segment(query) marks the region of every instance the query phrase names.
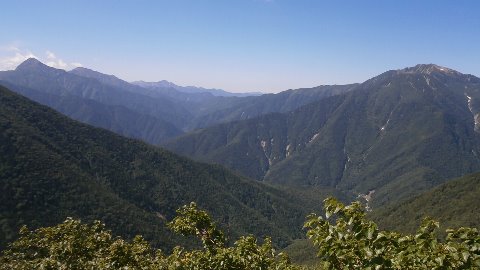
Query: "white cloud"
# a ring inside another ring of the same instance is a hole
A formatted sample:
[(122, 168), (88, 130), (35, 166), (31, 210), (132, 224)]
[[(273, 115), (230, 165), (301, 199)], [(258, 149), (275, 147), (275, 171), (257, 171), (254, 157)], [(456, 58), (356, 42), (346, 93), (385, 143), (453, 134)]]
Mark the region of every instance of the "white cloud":
[(58, 58), (54, 53), (48, 50), (45, 53), (47, 61), (44, 63), (47, 65), (55, 68), (64, 69), (66, 70), (71, 69), (82, 66), (82, 64), (77, 62), (70, 63), (66, 63), (63, 59)]
[(30, 58), (37, 58), (38, 60), (38, 57), (28, 50), (22, 50), (16, 47), (12, 46), (8, 46), (6, 47), (2, 47), (0, 50), (0, 70), (11, 70), (15, 68), (21, 63), (26, 60)]
[(56, 55), (52, 52), (48, 50), (45, 53), (47, 61), (44, 63), (47, 65), (55, 68), (64, 69), (68, 69), (69, 65), (66, 63), (61, 59), (56, 57)]
[(67, 70), (82, 66), (82, 64), (77, 62), (68, 62), (58, 57), (57, 57), (55, 53), (49, 50), (45, 51), (45, 57), (38, 57), (33, 53), (29, 50), (25, 49), (12, 45), (6, 46), (0, 46), (0, 70), (11, 70), (16, 68), (20, 64), (24, 61), (30, 58), (35, 58), (49, 66), (56, 68), (63, 69)]
[(53, 60), (51, 59), (56, 59), (56, 57), (54, 53), (50, 51), (47, 50), (46, 53), (47, 59)]
[(4, 51), (13, 52), (11, 51), (15, 52), (19, 52), (20, 50), (17, 46), (11, 45), (7, 45), (9, 46), (0, 46), (0, 51)]

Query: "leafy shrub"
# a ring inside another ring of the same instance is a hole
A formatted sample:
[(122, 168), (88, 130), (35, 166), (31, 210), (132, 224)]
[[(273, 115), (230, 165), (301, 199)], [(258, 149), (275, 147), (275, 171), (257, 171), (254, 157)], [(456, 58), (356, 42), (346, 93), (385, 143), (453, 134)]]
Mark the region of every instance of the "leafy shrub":
[[(21, 229), (19, 239), (9, 245), (0, 258), (0, 269), (159, 269), (163, 270), (232, 269), (290, 270), (302, 268), (291, 264), (287, 254), (276, 254), (268, 237), (260, 245), (254, 236), (242, 236), (231, 246), (226, 245), (227, 239), (205, 211), (198, 209), (194, 202), (177, 209), (177, 216), (167, 225), (175, 232), (185, 236), (196, 236), (203, 244), (203, 248), (191, 250), (177, 246), (170, 255), (165, 255), (159, 250), (154, 249), (140, 236), (135, 237), (131, 243), (114, 236), (98, 220), (90, 225), (83, 224), (78, 220), (68, 219), (62, 224), (30, 231), (25, 226)], [(449, 229), (445, 241), (439, 241), (436, 232), (439, 224), (431, 219), (426, 218), (416, 233), (411, 235), (403, 235), (396, 232), (380, 231), (375, 223), (366, 219), (362, 206), (358, 201), (346, 206), (333, 198), (327, 198), (325, 202), (325, 217), (313, 214), (309, 216), (305, 224), (307, 235), (318, 249), (318, 255), (323, 263), (322, 269), (476, 269), (480, 269), (480, 235), (476, 229), (469, 228)]]
[(125, 241), (117, 237), (112, 237), (111, 232), (105, 229), (105, 225), (97, 221), (90, 225), (82, 224), (79, 220), (69, 219), (58, 225), (30, 231), (24, 226), (21, 230), (19, 239), (9, 245), (9, 249), (5, 250), (0, 258), (0, 269), (148, 269), (182, 270), (187, 269), (270, 269), (280, 270), (296, 269), (290, 262), (287, 256), (283, 254), (276, 255), (270, 239), (266, 239), (260, 246), (254, 236), (243, 236), (230, 247), (226, 246), (226, 239), (206, 212), (198, 209), (194, 202), (177, 210), (178, 216), (168, 225), (172, 230), (183, 235), (195, 235), (205, 244), (202, 249), (189, 251), (182, 247), (176, 247), (171, 255), (166, 256), (159, 250), (155, 250), (140, 236), (135, 237), (131, 243)]
[(333, 198), (329, 198), (325, 201), (325, 218), (314, 214), (309, 216), (305, 226), (308, 230), (307, 235), (318, 249), (318, 255), (324, 262), (325, 269), (480, 269), (480, 236), (476, 228), (461, 228), (456, 230), (448, 229), (446, 241), (440, 242), (436, 233), (439, 224), (427, 217), (414, 235), (403, 235), (396, 232), (380, 231), (375, 223), (366, 219), (362, 206), (359, 202), (355, 202), (350, 205), (346, 206)]

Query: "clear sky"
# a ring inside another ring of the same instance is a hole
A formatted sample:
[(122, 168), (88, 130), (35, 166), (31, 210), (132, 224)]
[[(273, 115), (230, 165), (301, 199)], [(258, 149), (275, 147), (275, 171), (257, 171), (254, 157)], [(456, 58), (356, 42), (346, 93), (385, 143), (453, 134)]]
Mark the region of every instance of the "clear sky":
[(223, 89), (234, 92), (252, 91), (277, 92), (291, 88), (310, 87), (323, 84), (342, 84), (362, 81), (390, 69), (397, 69), (421, 63), (433, 63), (455, 69), (461, 72), (480, 76), (480, 1), (474, 0), (375, 0), (330, 1), (310, 0), (121, 0), (30, 0), (0, 0), (2, 15), (0, 26), (0, 69), (12, 69), (25, 57), (34, 56), (53, 66), (69, 69), (79, 65), (117, 76), (128, 81), (138, 80), (155, 81), (166, 79), (180, 85), (193, 85)]

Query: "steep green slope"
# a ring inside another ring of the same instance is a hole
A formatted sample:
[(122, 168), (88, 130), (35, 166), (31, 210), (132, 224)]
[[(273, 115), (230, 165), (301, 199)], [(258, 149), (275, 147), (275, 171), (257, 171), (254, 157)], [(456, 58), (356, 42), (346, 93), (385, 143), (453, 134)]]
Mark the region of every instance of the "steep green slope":
[(348, 93), (324, 99), (287, 114), (268, 115), (249, 120), (216, 126), (185, 135), (169, 143), (166, 147), (176, 152), (202, 160), (223, 164), (246, 175), (270, 182), (298, 186), (309, 186), (313, 185), (333, 187), (358, 194), (365, 194), (374, 190), (374, 203), (380, 204), (386, 201), (402, 199), (437, 185), (448, 179), (480, 170), (480, 148), (479, 123), (480, 79), (451, 70), (433, 65), (419, 65), (412, 68), (387, 72), (363, 83)]
[(479, 207), (480, 189), (480, 173), (476, 173), (452, 180), (416, 197), (400, 203), (391, 204), (374, 210), (371, 214), (372, 218), (383, 228), (388, 229), (393, 229), (408, 232), (414, 231), (419, 225), (424, 217), (429, 216), (439, 221), (442, 228), (475, 227), (480, 228), (480, 211)]
[[(198, 130), (180, 137), (168, 143), (166, 147), (178, 153), (201, 160), (222, 164), (245, 175), (259, 180), (263, 179), (270, 169), (283, 160), (288, 158), (294, 152), (303, 150), (309, 145), (304, 143), (310, 141), (312, 137), (311, 130), (321, 128), (329, 116), (344, 99), (343, 95), (328, 99), (324, 106), (320, 107), (315, 104), (305, 106), (295, 112), (287, 114), (269, 114), (253, 119), (228, 123), (214, 126), (206, 129)], [(289, 170), (296, 170), (292, 166)]]
[[(345, 96), (345, 100), (317, 133), (315, 142), (304, 151), (294, 155), (269, 171), (268, 180), (287, 183), (307, 181), (323, 185), (334, 185), (338, 188), (364, 193), (375, 190), (374, 198), (378, 204), (388, 200), (396, 200), (430, 188), (449, 178), (460, 176), (480, 169), (480, 161), (477, 153), (480, 153), (480, 138), (476, 128), (477, 111), (467, 97), (477, 101), (480, 97), (480, 80), (474, 77), (457, 73), (452, 71), (446, 72), (435, 66), (429, 65), (404, 70), (388, 72), (366, 82), (355, 91)], [(433, 69), (426, 72), (423, 68)]]
[(171, 218), (178, 207), (195, 200), (199, 206), (211, 212), (220, 225), (233, 235), (252, 233), (258, 236), (271, 235), (276, 243), (281, 246), (287, 244), (292, 238), (302, 237), (301, 226), (305, 215), (322, 204), (313, 197), (304, 200), (302, 193), (294, 194), (241, 177), (218, 166), (196, 163), (168, 152), (131, 139), (124, 138), (107, 131), (75, 122), (46, 107), (38, 105), (0, 86), (0, 246), (12, 239), (21, 224), (26, 224), (32, 227), (45, 226), (59, 223), (69, 216), (86, 220), (99, 219), (110, 225), (114, 233), (129, 237), (139, 233), (145, 236), (157, 246), (168, 248), (176, 241), (164, 227), (165, 221)]

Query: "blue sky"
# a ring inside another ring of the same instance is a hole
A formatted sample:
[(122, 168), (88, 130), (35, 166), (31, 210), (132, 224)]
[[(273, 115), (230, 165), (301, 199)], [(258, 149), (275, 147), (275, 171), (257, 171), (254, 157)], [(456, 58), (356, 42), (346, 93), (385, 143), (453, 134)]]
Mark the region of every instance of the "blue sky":
[(342, 84), (362, 81), (390, 69), (397, 69), (421, 63), (433, 63), (452, 68), (464, 73), (480, 76), (480, 1), (379, 0), (375, 1), (253, 0), (140, 0), (50, 1), (0, 0), (3, 12), (0, 27), (0, 69), (11, 69), (26, 57), (33, 56), (52, 66), (68, 69), (81, 65), (131, 81), (136, 80), (156, 81), (165, 79), (181, 85), (193, 85), (224, 89), (235, 92), (252, 91), (277, 92), (291, 88), (310, 87), (323, 84)]

